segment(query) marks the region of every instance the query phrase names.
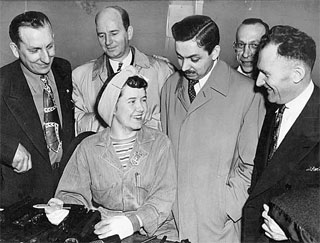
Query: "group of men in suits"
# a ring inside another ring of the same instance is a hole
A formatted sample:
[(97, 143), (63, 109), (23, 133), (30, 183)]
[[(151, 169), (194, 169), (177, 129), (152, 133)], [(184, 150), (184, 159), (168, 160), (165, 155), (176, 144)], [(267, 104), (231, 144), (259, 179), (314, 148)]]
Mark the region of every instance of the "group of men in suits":
[[(277, 104), (266, 108), (263, 96), (254, 90), (254, 84), (251, 79), (242, 75), (220, 59), (219, 28), (209, 16), (194, 15), (177, 22), (172, 28), (176, 51), (181, 69), (170, 76), (162, 88), (154, 87), (154, 92), (161, 91), (161, 102), (155, 98), (154, 109), (158, 114), (161, 107), (161, 124), (157, 114), (150, 114), (149, 121), (155, 120), (172, 141), (176, 156), (178, 180), (177, 200), (173, 206), (173, 211), (179, 232), (180, 240), (188, 238), (192, 242), (267, 242), (271, 239), (285, 241), (288, 237), (268, 214), (268, 203), (273, 198), (298, 189), (319, 186), (320, 177), (319, 140), (319, 88), (312, 82), (311, 75), (316, 57), (316, 45), (312, 38), (295, 28), (288, 26), (275, 26), (263, 36), (261, 43), (242, 43), (242, 48), (256, 48), (259, 53), (257, 64), (259, 72), (255, 85), (265, 88), (268, 102)], [(0, 149), (1, 191), (0, 206), (5, 207), (27, 196), (35, 197), (46, 202), (52, 197), (66, 162), (63, 155), (74, 136), (74, 112), (72, 100), (72, 88), (71, 67), (68, 61), (55, 57), (53, 33), (49, 19), (40, 12), (29, 11), (18, 16), (12, 21), (9, 31), (12, 42), (10, 46), (18, 60), (0, 69), (1, 106)], [(55, 104), (49, 111), (56, 110), (60, 121), (53, 132), (62, 145), (55, 150), (50, 148), (49, 138), (52, 134), (44, 129), (44, 115), (49, 109), (43, 109), (43, 97), (47, 86), (41, 81), (44, 75), (48, 78)], [(113, 64), (103, 57), (100, 62), (92, 63), (75, 73), (88, 83), (87, 76), (95, 74), (99, 79), (106, 66), (110, 68)], [(141, 67), (147, 73), (153, 68), (163, 67), (164, 63), (145, 57), (149, 64)], [(102, 46), (110, 42), (108, 30), (102, 28), (98, 35)], [(102, 13), (118, 18), (116, 11), (123, 15), (120, 8), (111, 8)], [(130, 57), (129, 64), (133, 63), (137, 51), (127, 45), (127, 53)], [(129, 40), (131, 28), (124, 26), (122, 40)], [(281, 125), (275, 128), (275, 123), (279, 121), (280, 105), (284, 108)], [(111, 55), (116, 49), (116, 45), (105, 51)], [(94, 71), (99, 65), (100, 74)], [(96, 25), (100, 21), (97, 14)]]

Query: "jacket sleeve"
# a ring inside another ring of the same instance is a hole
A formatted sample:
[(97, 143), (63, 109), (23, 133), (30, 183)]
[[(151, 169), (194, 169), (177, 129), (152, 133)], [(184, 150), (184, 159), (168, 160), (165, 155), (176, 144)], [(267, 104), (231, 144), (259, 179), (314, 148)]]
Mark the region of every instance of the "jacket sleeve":
[(92, 195), (90, 187), (91, 181), (89, 172), (89, 168), (86, 156), (81, 143), (76, 149), (70, 159), (65, 168), (62, 176), (59, 182), (55, 195), (55, 197), (61, 200), (65, 203), (78, 204), (83, 205), (89, 208), (92, 208)]
[(164, 86), (161, 92), (161, 97), (160, 95), (161, 101), (161, 108), (160, 117), (162, 129), (162, 132), (168, 135), (167, 122), (167, 96), (165, 86)]
[(8, 127), (12, 127), (13, 130), (14, 128), (11, 123), (11, 120), (7, 118), (10, 117), (11, 119), (11, 114), (5, 101), (4, 95), (7, 91), (8, 92), (6, 88), (4, 86), (5, 77), (1, 75), (0, 79), (2, 82), (0, 85), (0, 113), (1, 111), (0, 118), (0, 162), (1, 164), (5, 164), (11, 167), (14, 156), (19, 144), (19, 139), (17, 136), (13, 136), (11, 132), (9, 131)]
[(150, 235), (154, 234), (157, 229), (167, 220), (171, 212), (172, 206), (175, 199), (176, 193), (177, 178), (176, 173), (174, 158), (171, 142), (166, 138), (165, 144), (159, 152), (159, 154), (156, 159), (157, 159), (156, 166), (157, 166), (155, 175), (153, 183), (144, 203), (135, 213), (139, 217), (143, 223), (143, 226), (146, 232)]
[(85, 103), (85, 98), (82, 90), (81, 83), (81, 78), (83, 78), (84, 77), (79, 77), (73, 70), (72, 75), (73, 91), (72, 96), (75, 106), (75, 128), (76, 136), (81, 133), (87, 131), (93, 131), (95, 132), (99, 130), (100, 126), (100, 122), (98, 121), (94, 112), (88, 110)]
[[(153, 68), (145, 69), (146, 76), (151, 75), (150, 77), (153, 77), (153, 83), (150, 87), (154, 86), (153, 88), (147, 89), (148, 95), (148, 107), (147, 111), (145, 115), (146, 123), (148, 126), (156, 129), (161, 131), (162, 127), (161, 122), (161, 117), (160, 110), (161, 112), (160, 97), (162, 88), (167, 80), (174, 71), (174, 67), (168, 62), (161, 60), (157, 58), (149, 57), (150, 62)], [(153, 74), (149, 73), (152, 69)]]
[(19, 144), (19, 140), (8, 135), (4, 132), (2, 128), (0, 128), (1, 133), (0, 142), (0, 160), (2, 164), (5, 164), (11, 167), (13, 159)]
[(249, 108), (245, 114), (239, 135), (235, 152), (229, 174), (226, 187), (226, 208), (228, 217), (236, 222), (242, 217), (242, 209), (248, 197), (248, 189), (250, 186), (255, 154), (260, 132), (265, 114), (265, 107), (262, 95), (256, 93)]
[(319, 217), (320, 219), (320, 205), (319, 203), (320, 199), (319, 188), (319, 184), (318, 187), (307, 187), (297, 190), (292, 190), (277, 197), (273, 198), (269, 204), (270, 208), (269, 214), (276, 222), (282, 229), (290, 240), (290, 242), (302, 242), (304, 243), (319, 242), (320, 238)]
[(173, 65), (169, 62), (163, 61), (162, 60), (158, 62), (159, 64), (158, 78), (159, 86), (160, 89), (159, 92), (160, 93), (163, 86), (168, 78), (174, 73), (175, 69)]

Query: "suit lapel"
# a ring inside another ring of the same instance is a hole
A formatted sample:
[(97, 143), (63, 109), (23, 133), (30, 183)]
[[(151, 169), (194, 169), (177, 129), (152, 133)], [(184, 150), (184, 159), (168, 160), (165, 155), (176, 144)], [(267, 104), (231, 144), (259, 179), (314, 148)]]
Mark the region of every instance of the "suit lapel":
[(14, 116), (22, 129), (27, 135), (31, 141), (45, 159), (49, 160), (45, 141), (42, 131), (42, 126), (40, 121), (39, 116), (34, 103), (33, 98), (26, 80), (24, 75), (21, 69), (19, 61), (17, 61), (12, 74), (11, 81), (11, 85), (9, 93), (7, 97), (7, 103)]
[(276, 151), (269, 164), (264, 170), (256, 185), (253, 189), (253, 193), (249, 196), (252, 198), (268, 189), (274, 185), (280, 180), (293, 168), (307, 155), (309, 151), (313, 149), (319, 141), (319, 90), (315, 86), (315, 90), (307, 104), (293, 125)]
[(52, 70), (56, 84), (59, 96), (60, 103), (61, 105), (62, 121), (62, 130), (67, 121), (66, 119), (68, 116), (67, 114), (68, 110), (68, 106), (66, 105), (62, 105), (67, 103), (65, 102), (69, 102), (68, 97), (68, 95), (71, 91), (67, 85), (65, 85), (69, 82), (65, 79), (68, 79), (68, 74), (63, 68), (63, 67), (58, 65), (55, 57), (53, 64), (52, 65)]
[(259, 142), (257, 147), (256, 154), (254, 161), (254, 169), (252, 177), (251, 185), (252, 189), (254, 187), (256, 183), (258, 178), (260, 178), (261, 174), (264, 170), (267, 164), (268, 156), (268, 151), (270, 150), (270, 146), (272, 138), (272, 128), (274, 127), (275, 117), (275, 113), (276, 107), (274, 106), (270, 106), (267, 110), (264, 121), (260, 136)]

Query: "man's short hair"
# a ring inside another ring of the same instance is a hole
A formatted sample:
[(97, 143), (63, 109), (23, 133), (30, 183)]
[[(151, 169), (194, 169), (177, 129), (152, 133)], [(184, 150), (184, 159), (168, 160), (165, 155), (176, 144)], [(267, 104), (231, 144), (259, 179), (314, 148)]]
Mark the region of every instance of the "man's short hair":
[(246, 20), (245, 18), (241, 24), (244, 25), (248, 25), (261, 24), (263, 25), (265, 29), (265, 33), (268, 33), (269, 31), (269, 25), (262, 20), (263, 19), (257, 18), (247, 18)]
[(179, 22), (175, 23), (172, 27), (172, 33), (175, 41), (187, 41), (195, 38), (196, 41), (199, 47), (203, 47), (210, 54), (211, 54), (215, 46), (219, 44), (220, 38), (219, 29), (215, 22), (211, 18), (207, 16), (201, 15), (193, 15), (183, 19)]
[[(109, 6), (104, 9), (106, 9), (110, 8), (114, 9), (120, 13), (123, 24), (124, 27), (127, 32), (129, 25), (130, 27), (130, 22), (129, 15), (127, 11), (121, 7), (117, 6)], [(101, 12), (101, 11), (96, 15), (95, 19), (95, 23), (97, 23), (97, 19), (99, 15)]]
[(312, 71), (315, 62), (316, 56), (316, 45), (314, 40), (309, 36), (305, 33), (291, 26), (278, 25), (273, 27), (272, 27), (268, 34), (262, 37), (261, 41), (260, 50), (270, 43), (278, 45), (277, 53), (281, 56), (285, 57), (289, 59), (293, 59), (302, 61), (309, 66)]
[(18, 46), (21, 41), (22, 41), (20, 36), (19, 29), (21, 27), (29, 27), (37, 29), (46, 26), (44, 25), (49, 25), (51, 29), (51, 23), (47, 16), (41, 12), (33, 11), (27, 11), (17, 16), (12, 20), (10, 25), (9, 28), (9, 35), (12, 41), (13, 42)]

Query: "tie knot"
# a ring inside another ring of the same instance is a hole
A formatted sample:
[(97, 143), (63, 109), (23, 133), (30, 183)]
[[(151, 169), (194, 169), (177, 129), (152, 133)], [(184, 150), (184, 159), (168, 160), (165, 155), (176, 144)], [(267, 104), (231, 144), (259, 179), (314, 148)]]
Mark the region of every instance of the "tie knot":
[(121, 68), (123, 64), (121, 61), (118, 65), (118, 67), (117, 72), (121, 71)]
[(280, 105), (278, 109), (278, 114), (283, 114), (285, 109), (286, 109), (286, 106), (283, 104), (284, 105)]
[(42, 76), (41, 74), (40, 79), (44, 84), (47, 84), (48, 82), (47, 76), (43, 75)]
[(189, 83), (193, 86), (199, 82), (199, 80), (189, 80)]

